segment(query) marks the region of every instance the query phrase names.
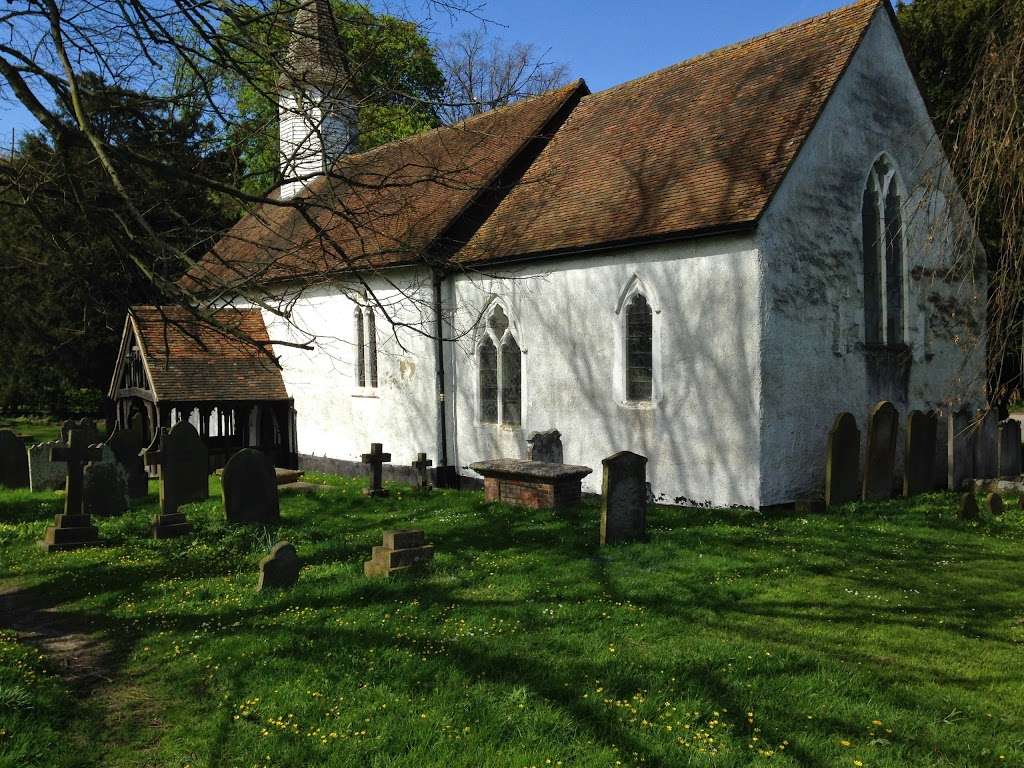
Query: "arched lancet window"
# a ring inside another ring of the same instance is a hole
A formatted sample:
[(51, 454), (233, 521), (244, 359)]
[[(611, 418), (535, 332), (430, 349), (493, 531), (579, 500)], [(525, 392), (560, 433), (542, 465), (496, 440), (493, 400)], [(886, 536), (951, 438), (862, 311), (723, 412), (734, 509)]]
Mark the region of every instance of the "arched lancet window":
[(904, 321), (905, 297), (903, 251), (902, 200), (894, 165), (883, 157), (876, 162), (869, 175), (862, 204), (864, 280), (865, 342), (869, 344), (899, 344), (904, 342)]
[(483, 337), (478, 346), (479, 384), (479, 418), (482, 423), (500, 423), (514, 426), (522, 423), (522, 396), (521, 349), (511, 331), (508, 318), (501, 306), (495, 306), (486, 322)]
[(378, 372), (377, 345), (375, 323), (375, 315), (372, 309), (366, 309), (367, 331), (369, 366), (369, 376), (370, 386), (374, 388), (378, 387)]
[(372, 309), (357, 306), (354, 311), (356, 343), (356, 377), (358, 386), (376, 388), (378, 384), (378, 359), (375, 323), (375, 316)]
[(356, 345), (357, 349), (356, 360), (356, 365), (357, 383), (359, 387), (365, 387), (366, 383), (366, 369), (364, 339), (364, 324), (363, 315), (361, 309), (357, 306), (354, 311), (356, 334)]
[(641, 294), (636, 294), (627, 306), (626, 325), (626, 396), (629, 401), (643, 402), (652, 400), (653, 394), (653, 314), (646, 297)]

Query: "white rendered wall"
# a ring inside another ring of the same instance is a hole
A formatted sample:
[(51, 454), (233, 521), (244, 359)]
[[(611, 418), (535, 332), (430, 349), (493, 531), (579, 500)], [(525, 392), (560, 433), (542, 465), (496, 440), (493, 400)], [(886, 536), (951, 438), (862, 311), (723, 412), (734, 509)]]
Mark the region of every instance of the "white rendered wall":
[(865, 348), (861, 206), (868, 171), (883, 152), (896, 163), (904, 192), (906, 338), (913, 356), (907, 402), (896, 402), (904, 421), (910, 408), (925, 410), (966, 396), (979, 404), (983, 369), (984, 273), (963, 279), (947, 274), (958, 251), (951, 235), (950, 211), (962, 212), (954, 193), (951, 208), (941, 188), (948, 172), (935, 133), (885, 10), (879, 10), (861, 46), (759, 226), (758, 239), (765, 267), (761, 462), (761, 504), (785, 503), (823, 490), (826, 435), (836, 414), (846, 409), (856, 417), (863, 435), (868, 409), (880, 393), (868, 372)]

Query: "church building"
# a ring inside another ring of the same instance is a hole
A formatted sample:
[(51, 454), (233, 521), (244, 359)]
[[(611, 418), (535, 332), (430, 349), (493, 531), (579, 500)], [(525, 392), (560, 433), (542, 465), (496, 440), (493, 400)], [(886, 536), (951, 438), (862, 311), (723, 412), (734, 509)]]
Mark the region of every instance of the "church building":
[[(208, 409), (219, 399), (248, 424), (243, 445), (265, 432), (285, 458), (302, 466), (351, 471), (374, 441), (406, 466), (421, 452), (468, 478), (473, 461), (525, 457), (532, 432), (559, 430), (566, 463), (593, 467), (583, 489), (599, 491), (601, 459), (626, 449), (649, 457), (648, 476), (654, 496), (665, 503), (763, 507), (822, 492), (826, 434), (839, 411), (851, 411), (863, 432), (869, 406), (885, 398), (906, 414), (961, 402), (982, 405), (986, 279), (982, 257), (886, 0), (866, 0), (592, 94), (583, 81), (451, 125), (360, 153), (355, 96), (347, 92), (345, 53), (326, 0), (315, 0), (297, 13), (287, 75), (279, 81), (283, 184), (279, 193), (238, 222), (183, 280), (183, 286), (225, 312), (250, 312), (280, 360), (280, 386), (262, 371), (267, 403), (228, 380), (223, 392), (194, 372)], [(184, 417), (194, 404), (176, 394)]]

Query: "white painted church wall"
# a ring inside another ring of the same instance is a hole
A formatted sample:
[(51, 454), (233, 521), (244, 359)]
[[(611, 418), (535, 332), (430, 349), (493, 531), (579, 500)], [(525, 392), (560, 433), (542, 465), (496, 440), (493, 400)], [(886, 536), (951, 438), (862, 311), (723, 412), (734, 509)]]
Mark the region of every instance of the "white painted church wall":
[(866, 370), (861, 207), (868, 173), (876, 159), (885, 152), (896, 163), (904, 188), (906, 335), (913, 357), (907, 403), (896, 403), (904, 421), (910, 409), (928, 409), (963, 396), (980, 403), (983, 345), (977, 333), (984, 328), (984, 278), (944, 281), (942, 276), (957, 254), (951, 237), (950, 212), (962, 212), (954, 192), (952, 207), (937, 183), (946, 167), (935, 133), (887, 14), (880, 10), (849, 68), (759, 226), (758, 239), (764, 262), (763, 392), (761, 434), (761, 503), (782, 503), (823, 490), (826, 436), (836, 414), (846, 409), (855, 416), (864, 435), (868, 409), (878, 398)]
[[(590, 466), (595, 472), (584, 481), (585, 490), (600, 491), (602, 458), (626, 449), (649, 457), (648, 479), (656, 496), (668, 502), (757, 506), (759, 493), (758, 443), (760, 373), (758, 256), (750, 238), (729, 237), (617, 250), (597, 255), (534, 262), (499, 272), (487, 269), (487, 276), (464, 274), (453, 279), (458, 328), (467, 330), (490, 302), (500, 300), (510, 319), (522, 353), (523, 397), (522, 426), (515, 428), (479, 422), (474, 335), (468, 335), (455, 352), (457, 457), (460, 466), (499, 456), (525, 458), (530, 433), (555, 428), (561, 432), (566, 463)], [(623, 317), (616, 311), (636, 279), (654, 311), (654, 403), (648, 406), (624, 403)], [(494, 280), (500, 274), (514, 279)]]

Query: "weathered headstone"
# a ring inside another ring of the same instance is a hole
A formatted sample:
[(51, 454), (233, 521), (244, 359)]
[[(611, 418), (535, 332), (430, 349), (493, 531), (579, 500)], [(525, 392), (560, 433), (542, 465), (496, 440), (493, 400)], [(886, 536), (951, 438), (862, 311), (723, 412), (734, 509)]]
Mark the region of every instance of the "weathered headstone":
[(933, 488), (937, 490), (948, 488), (948, 456), (949, 448), (948, 441), (949, 419), (949, 407), (942, 407), (936, 413), (936, 447), (933, 474)]
[(364, 573), (367, 577), (388, 576), (431, 561), (434, 555), (434, 545), (425, 543), (425, 535), (423, 530), (403, 530), (385, 531), (383, 537), (383, 546), (373, 546), (371, 559), (364, 562)]
[(260, 561), (260, 574), (257, 587), (257, 591), (275, 588), (291, 588), (297, 581), (299, 576), (300, 564), (295, 547), (287, 541), (282, 541), (273, 546), (269, 555)]
[(100, 458), (89, 463), (85, 468), (83, 474), (83, 510), (85, 514), (103, 516), (116, 516), (124, 514), (129, 508), (127, 474), (108, 445), (97, 445), (101, 452)]
[(862, 498), (866, 501), (885, 500), (891, 497), (894, 489), (896, 448), (899, 426), (899, 416), (894, 406), (889, 401), (881, 401), (872, 408), (869, 414), (868, 423)]
[[(151, 530), (154, 538), (161, 539), (186, 535), (193, 529), (185, 514), (178, 509), (184, 504), (208, 498), (208, 454), (206, 448), (189, 422), (180, 422), (170, 431), (163, 429), (154, 440), (154, 445), (141, 452), (145, 465), (159, 467), (158, 481), (160, 501), (159, 514), (153, 518)], [(200, 482), (203, 488), (200, 494)]]
[(91, 517), (83, 511), (83, 466), (86, 462), (102, 459), (102, 450), (98, 447), (91, 447), (85, 442), (88, 437), (88, 431), (71, 428), (68, 435), (68, 446), (59, 445), (51, 449), (51, 460), (68, 463), (65, 493), (65, 512), (55, 516), (55, 525), (48, 528), (40, 545), (48, 552), (61, 551), (100, 544), (98, 530), (91, 522)]
[(829, 506), (835, 506), (858, 500), (861, 492), (860, 483), (860, 433), (853, 415), (849, 413), (841, 413), (836, 418), (827, 439), (825, 504)]
[(417, 476), (417, 489), (423, 491), (430, 491), (432, 487), (430, 482), (429, 471), (429, 467), (432, 466), (432, 461), (427, 458), (426, 454), (421, 452), (417, 454), (417, 459), (411, 465)]
[(280, 521), (279, 495), (273, 466), (266, 454), (254, 448), (245, 448), (233, 455), (225, 465), (222, 480), (222, 491), (226, 519), (231, 522), (272, 524)]
[(962, 495), (958, 513), (959, 519), (969, 521), (976, 521), (980, 519), (980, 512), (974, 492), (967, 492)]
[(644, 539), (646, 535), (646, 514), (647, 506), (646, 473), (647, 458), (628, 451), (622, 451), (603, 460), (602, 504), (600, 534), (600, 541), (603, 545)]
[(117, 429), (107, 443), (113, 452), (118, 462), (125, 469), (129, 497), (134, 499), (144, 498), (148, 493), (148, 478), (141, 455), (144, 446), (138, 432), (131, 429)]
[(965, 405), (958, 410), (949, 412), (947, 435), (948, 443), (948, 489), (952, 491), (962, 491), (965, 485), (975, 477), (974, 466), (974, 446), (975, 438), (974, 419), (969, 407)]
[(906, 498), (933, 490), (933, 473), (935, 466), (937, 427), (937, 415), (932, 411), (925, 413), (915, 410), (908, 416), (904, 457), (904, 485), (903, 493)]
[(383, 463), (391, 461), (391, 454), (383, 452), (382, 443), (372, 443), (370, 453), (366, 454), (362, 454), (362, 463), (369, 464), (371, 469), (371, 486), (362, 492), (366, 495), (376, 497), (384, 497), (388, 495), (388, 491), (383, 488), (382, 483), (382, 469)]
[(560, 439), (561, 435), (557, 428), (543, 432), (534, 432), (528, 439), (528, 460), (533, 461), (558, 464), (563, 464), (563, 447)]
[(29, 475), (28, 456), (26, 446), (22, 439), (14, 432), (8, 429), (0, 429), (0, 485), (9, 488), (20, 488), (29, 487)]
[(58, 490), (65, 486), (67, 475), (67, 463), (51, 460), (51, 450), (56, 447), (62, 447), (62, 443), (54, 442), (47, 442), (28, 447), (30, 487), (33, 492)]
[(998, 473), (998, 415), (994, 407), (977, 411), (976, 416), (976, 429), (974, 447), (974, 479), (987, 479), (997, 477)]
[(96, 424), (92, 419), (86, 418), (82, 418), (77, 420), (67, 420), (62, 423), (60, 431), (60, 439), (63, 444), (68, 444), (71, 430), (75, 429), (84, 432), (87, 445), (92, 445), (104, 442), (103, 438)]
[(1013, 418), (998, 424), (998, 453), (997, 457), (998, 469), (998, 477), (1012, 479), (1019, 478), (1022, 472), (1021, 439), (1021, 423)]
[(989, 493), (986, 499), (986, 503), (989, 513), (994, 517), (1000, 517), (1004, 514), (1005, 506), (1002, 496), (998, 493)]

